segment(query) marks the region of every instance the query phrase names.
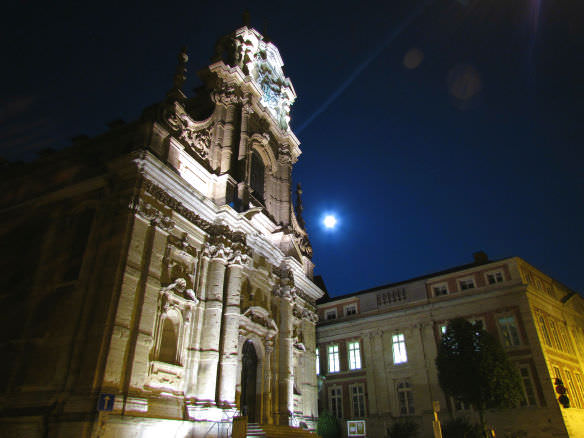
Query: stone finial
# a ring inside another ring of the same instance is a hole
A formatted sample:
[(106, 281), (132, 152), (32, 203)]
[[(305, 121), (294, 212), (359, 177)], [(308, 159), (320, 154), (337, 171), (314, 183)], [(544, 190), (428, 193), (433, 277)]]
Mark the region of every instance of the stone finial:
[(245, 9), (242, 15), (242, 22), (243, 26), (250, 27), (251, 17), (250, 19), (250, 14), (249, 10)]
[(173, 88), (169, 91), (168, 96), (173, 97), (179, 99), (183, 99), (186, 97), (182, 91), (182, 87), (186, 79), (186, 71), (187, 73), (186, 64), (188, 61), (188, 56), (186, 52), (187, 48), (183, 47), (180, 52), (178, 56), (178, 60), (177, 67), (175, 72), (173, 84)]

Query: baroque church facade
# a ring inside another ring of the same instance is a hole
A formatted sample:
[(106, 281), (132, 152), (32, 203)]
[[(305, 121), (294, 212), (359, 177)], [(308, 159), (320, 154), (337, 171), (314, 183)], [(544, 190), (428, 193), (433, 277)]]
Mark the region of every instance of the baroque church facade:
[(219, 41), (211, 65), (199, 74), (205, 86), (192, 98), (182, 93), (187, 55), (181, 52), (173, 86), (164, 101), (145, 110), (141, 118), (133, 123), (113, 122), (108, 132), (93, 139), (76, 138), (73, 146), (44, 156), (32, 163), (8, 165), (0, 182), (2, 190), (0, 213), (3, 279), (1, 316), (2, 384), (0, 388), (0, 429), (11, 436), (44, 437), (227, 436), (233, 416), (244, 414), (254, 423), (314, 429), (318, 412), (315, 349), (316, 302), (324, 293), (313, 281), (312, 251), (300, 214), (295, 214), (291, 192), (291, 169), (301, 153), (298, 140), (289, 127), (289, 110), (296, 96), (277, 48), (252, 29), (244, 26)]

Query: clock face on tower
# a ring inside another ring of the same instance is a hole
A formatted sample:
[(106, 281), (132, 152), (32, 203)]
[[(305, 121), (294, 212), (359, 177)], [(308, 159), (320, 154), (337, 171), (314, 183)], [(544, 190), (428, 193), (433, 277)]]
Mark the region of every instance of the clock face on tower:
[(266, 42), (258, 32), (252, 29), (243, 28), (238, 31), (235, 39), (238, 64), (246, 74), (250, 75), (262, 94), (260, 102), (268, 111), (283, 131), (289, 130), (290, 117), (289, 116), (290, 108), (296, 96), (291, 83), (289, 79), (285, 77), (282, 68), (283, 64), (278, 50), (272, 43)]

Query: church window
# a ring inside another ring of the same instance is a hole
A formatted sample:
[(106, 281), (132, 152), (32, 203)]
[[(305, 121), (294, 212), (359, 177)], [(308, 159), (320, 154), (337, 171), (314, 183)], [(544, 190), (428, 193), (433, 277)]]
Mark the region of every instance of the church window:
[(405, 338), (404, 334), (401, 333), (392, 335), (392, 343), (393, 359), (394, 365), (402, 364), (407, 362), (407, 354), (406, 349)]
[(178, 364), (178, 354), (179, 322), (177, 317), (171, 314), (163, 318), (159, 348), (158, 359), (161, 362), (165, 362), (171, 364)]
[(351, 394), (352, 416), (357, 418), (366, 416), (365, 408), (365, 404), (364, 385), (362, 384), (355, 384), (350, 387)]
[(488, 273), (486, 274), (487, 282), (490, 286), (491, 285), (498, 283), (500, 283), (504, 281), (502, 272), (501, 271), (497, 271), (495, 272)]
[(319, 375), (320, 373), (320, 359), (319, 348), (316, 348), (316, 352), (315, 350), (316, 356), (316, 365), (315, 363), (316, 370), (316, 374)]
[(328, 368), (329, 372), (334, 373), (340, 371), (339, 348), (338, 344), (333, 344), (328, 346)]
[(413, 415), (415, 412), (413, 397), (413, 393), (412, 389), (408, 380), (404, 380), (397, 383), (397, 391), (399, 411), (399, 415)]
[(459, 280), (460, 291), (461, 290), (466, 290), (475, 288), (474, 278), (466, 278)]
[(329, 408), (332, 413), (338, 418), (343, 418), (342, 399), (342, 391), (341, 387), (336, 386), (329, 389)]
[(262, 202), (264, 199), (264, 189), (265, 167), (262, 159), (258, 152), (254, 150), (252, 154), (251, 166), (250, 185), (255, 197)]
[(349, 368), (352, 370), (361, 369), (360, 343), (357, 341), (349, 342), (348, 346), (349, 356)]
[(536, 406), (537, 404), (533, 382), (531, 374), (529, 367), (527, 365), (519, 367), (519, 372), (521, 380), (523, 391), (523, 396), (521, 402), (521, 406)]

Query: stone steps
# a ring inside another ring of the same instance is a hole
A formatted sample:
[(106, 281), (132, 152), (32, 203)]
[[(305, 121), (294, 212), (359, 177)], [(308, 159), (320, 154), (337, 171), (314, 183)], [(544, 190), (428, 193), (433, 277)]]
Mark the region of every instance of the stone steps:
[(290, 437), (295, 438), (318, 438), (318, 435), (304, 429), (295, 428), (287, 426), (271, 425), (260, 425), (257, 423), (248, 423), (246, 438), (262, 437), (271, 438), (286, 438)]
[(266, 435), (261, 426), (257, 423), (248, 423), (247, 428), (246, 438), (261, 437), (266, 437)]

